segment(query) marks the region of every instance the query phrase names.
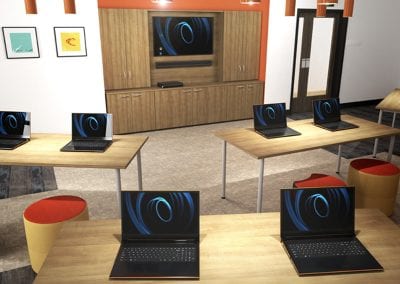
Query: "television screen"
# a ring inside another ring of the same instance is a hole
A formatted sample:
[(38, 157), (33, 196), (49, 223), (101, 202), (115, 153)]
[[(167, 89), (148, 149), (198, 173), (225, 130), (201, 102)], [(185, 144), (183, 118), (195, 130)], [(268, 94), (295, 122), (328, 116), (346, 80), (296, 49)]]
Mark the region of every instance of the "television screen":
[(213, 18), (209, 17), (153, 17), (153, 32), (154, 52), (154, 56), (169, 56), (188, 55), (213, 54)]

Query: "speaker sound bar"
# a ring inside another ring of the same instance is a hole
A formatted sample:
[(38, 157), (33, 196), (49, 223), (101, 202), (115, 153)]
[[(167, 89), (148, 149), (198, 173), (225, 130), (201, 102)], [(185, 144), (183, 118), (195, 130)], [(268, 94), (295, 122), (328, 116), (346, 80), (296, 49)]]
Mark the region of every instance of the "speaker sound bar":
[(210, 60), (193, 60), (189, 61), (174, 61), (160, 62), (156, 62), (155, 66), (156, 66), (157, 69), (173, 68), (190, 67), (199, 67), (210, 66), (212, 65), (212, 61)]

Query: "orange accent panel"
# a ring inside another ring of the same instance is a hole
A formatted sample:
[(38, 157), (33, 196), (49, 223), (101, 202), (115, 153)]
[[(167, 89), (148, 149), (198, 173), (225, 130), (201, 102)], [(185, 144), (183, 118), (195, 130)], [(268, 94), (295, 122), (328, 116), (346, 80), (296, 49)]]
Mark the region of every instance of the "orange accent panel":
[(37, 11), (36, 0), (25, 0), (26, 15), (27, 14), (37, 14)]
[(354, 0), (345, 0), (344, 5), (343, 17), (351, 17), (353, 16)]
[(286, 0), (285, 15), (286, 16), (295, 16), (295, 12), (296, 0)]
[(66, 14), (76, 14), (75, 1), (76, 0), (64, 0), (64, 10)]
[(256, 5), (246, 5), (240, 4), (240, 0), (175, 0), (171, 3), (162, 5), (153, 3), (149, 0), (98, 0), (98, 8), (130, 8), (137, 9), (160, 10), (187, 10), (210, 11), (223, 11), (227, 10), (248, 11), (262, 11), (261, 41), (260, 54), (259, 80), (265, 81), (265, 73), (267, 45), (268, 26), (269, 8), (269, 0), (261, 0), (261, 3)]
[(326, 6), (324, 5), (319, 5), (319, 4), (324, 2), (324, 0), (317, 0), (317, 4), (316, 17), (325, 17), (326, 15)]

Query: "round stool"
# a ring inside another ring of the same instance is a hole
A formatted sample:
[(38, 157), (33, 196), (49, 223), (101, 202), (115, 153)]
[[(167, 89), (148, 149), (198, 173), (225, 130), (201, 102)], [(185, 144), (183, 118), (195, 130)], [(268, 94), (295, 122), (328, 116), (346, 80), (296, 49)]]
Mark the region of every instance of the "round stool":
[(389, 217), (393, 212), (396, 199), (399, 182), (400, 172), (399, 168), (389, 162), (373, 159), (356, 159), (351, 162), (349, 167), (347, 180), (349, 185), (355, 186), (356, 197), (355, 195), (356, 207), (367, 208), (378, 208)]
[(36, 273), (38, 273), (48, 253), (54, 242), (57, 235), (61, 228), (63, 223), (67, 221), (82, 220), (89, 220), (87, 204), (86, 201), (79, 197), (73, 196), (54, 196), (37, 201), (27, 207), (23, 214), (24, 225), (29, 255), (32, 268)]
[(325, 186), (329, 187), (333, 187), (337, 186), (338, 187), (347, 185), (345, 182), (340, 179), (336, 178), (336, 177), (323, 174), (313, 173), (311, 176), (303, 180), (299, 180), (294, 182), (293, 185), (294, 188), (299, 188), (318, 187)]

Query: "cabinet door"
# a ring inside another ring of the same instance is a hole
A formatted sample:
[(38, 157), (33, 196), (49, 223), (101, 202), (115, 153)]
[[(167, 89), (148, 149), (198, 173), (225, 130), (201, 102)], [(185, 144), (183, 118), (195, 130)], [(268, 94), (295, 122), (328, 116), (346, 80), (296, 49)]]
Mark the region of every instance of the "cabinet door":
[(202, 104), (202, 108), (207, 108), (207, 119), (206, 123), (225, 121), (227, 118), (227, 95), (226, 88), (222, 85), (220, 86), (209, 86), (207, 93), (207, 101)]
[(121, 9), (99, 9), (100, 30), (101, 38), (103, 65), (105, 88), (107, 90), (127, 88), (127, 79), (125, 51), (125, 37), (124, 11)]
[(263, 84), (262, 82), (253, 82), (255, 83), (250, 83), (246, 84), (246, 94), (245, 99), (246, 111), (244, 114), (246, 118), (252, 118), (253, 116), (253, 105), (263, 104), (264, 99)]
[(190, 125), (192, 124), (193, 104), (193, 93), (191, 88), (184, 88), (182, 89), (175, 89), (155, 91), (155, 101), (156, 123), (156, 128), (160, 129), (167, 128)]
[(192, 111), (193, 109), (192, 116), (192, 125), (208, 123), (209, 121), (209, 115), (208, 102), (209, 96), (207, 87), (196, 87), (192, 89)]
[(224, 27), (223, 50), (223, 72), (222, 77), (224, 81), (253, 80), (258, 78), (260, 46), (261, 18), (260, 12), (254, 12), (226, 11), (224, 14)]
[(125, 24), (126, 54), (125, 52), (126, 64), (127, 83), (126, 88), (133, 88), (150, 87), (150, 62), (149, 43), (148, 16), (147, 10), (124, 9), (123, 11)]
[(154, 99), (154, 91), (142, 91), (140, 92), (130, 92), (118, 94), (107, 94), (107, 111), (113, 114), (113, 128), (115, 134), (129, 133), (150, 130), (155, 129)]

